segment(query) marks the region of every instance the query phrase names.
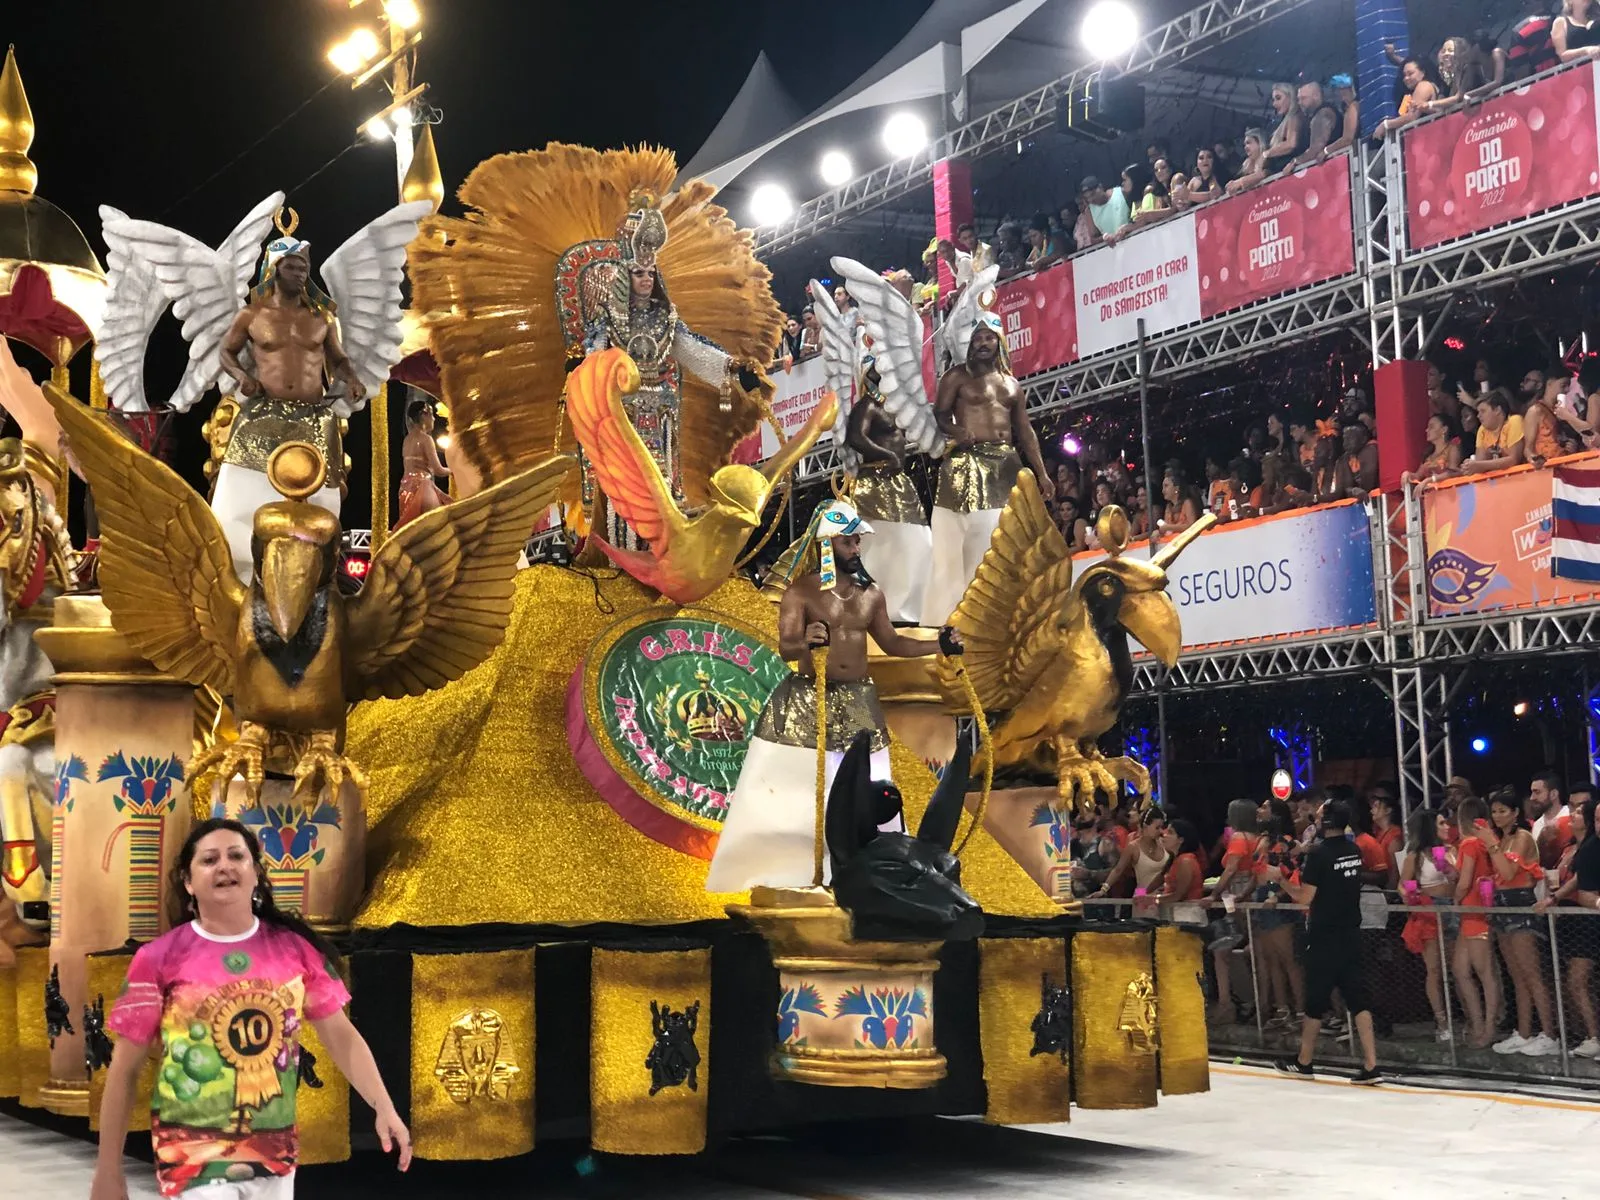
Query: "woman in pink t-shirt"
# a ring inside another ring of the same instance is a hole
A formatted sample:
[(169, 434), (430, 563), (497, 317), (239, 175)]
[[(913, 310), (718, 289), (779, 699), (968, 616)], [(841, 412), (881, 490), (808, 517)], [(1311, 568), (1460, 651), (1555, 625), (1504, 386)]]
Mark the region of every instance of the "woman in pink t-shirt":
[(276, 909), (254, 834), (234, 820), (210, 819), (195, 828), (180, 851), (174, 874), (174, 928), (138, 950), (106, 1027), (118, 1036), (100, 1112), (100, 1149), (90, 1200), (126, 1200), (122, 1151), (138, 1073), (160, 1036), (160, 1063), (152, 1096), (152, 1138), (160, 1193), (171, 1197), (195, 1188), (209, 1200), (290, 1200), (298, 1154), (295, 1106), (300, 1064), (299, 1030), (309, 1021), (335, 1064), (376, 1113), (376, 1132), (385, 1151), (397, 1145), (401, 1171), (410, 1165), (410, 1137), (382, 1082), (370, 1048), (342, 1011), (350, 998), (333, 947), (297, 918)]

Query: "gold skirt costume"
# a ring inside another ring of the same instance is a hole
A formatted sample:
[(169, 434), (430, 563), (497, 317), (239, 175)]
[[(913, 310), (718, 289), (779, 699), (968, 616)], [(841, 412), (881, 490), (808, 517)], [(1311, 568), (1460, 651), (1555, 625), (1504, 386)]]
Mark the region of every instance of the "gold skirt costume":
[(260, 395), (243, 400), (231, 427), (222, 461), (227, 464), (264, 472), (271, 454), (284, 443), (294, 441), (308, 442), (317, 448), (327, 466), (327, 486), (341, 486), (344, 478), (344, 457), (338, 417), (328, 401), (301, 403)]
[(881, 521), (927, 526), (928, 518), (914, 485), (904, 470), (895, 470), (886, 460), (861, 464), (850, 499), (858, 513), (872, 524)]
[(954, 448), (947, 454), (941, 467), (935, 501), (935, 507), (959, 513), (968, 513), (1003, 509), (1011, 490), (1015, 486), (1022, 463), (1016, 449), (1007, 442), (978, 442), (967, 446)]
[[(826, 685), (827, 726), (827, 751), (842, 753), (847, 750), (856, 733), (864, 729), (873, 730), (872, 750), (876, 751), (888, 749), (888, 733), (884, 713), (872, 681), (828, 681)], [(815, 749), (817, 743), (816, 680), (795, 674), (780, 682), (770, 696), (758, 722), (754, 737), (778, 744)]]

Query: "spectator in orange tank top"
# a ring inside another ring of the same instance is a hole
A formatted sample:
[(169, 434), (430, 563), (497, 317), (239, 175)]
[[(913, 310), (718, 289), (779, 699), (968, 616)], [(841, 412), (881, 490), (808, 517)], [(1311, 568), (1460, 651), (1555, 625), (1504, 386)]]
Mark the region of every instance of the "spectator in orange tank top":
[[(1543, 973), (1548, 953), (1546, 920), (1534, 913), (1519, 912), (1499, 914), (1493, 920), (1501, 953), (1513, 981), (1518, 1025), (1512, 1034), (1493, 1046), (1497, 1054), (1516, 1053), (1531, 1057), (1559, 1054), (1562, 1046), (1555, 1036), (1556, 1027), (1550, 992)], [(1537, 846), (1530, 831), (1524, 826), (1521, 799), (1511, 788), (1500, 788), (1489, 796), (1490, 826), (1479, 830), (1478, 836), (1487, 849), (1495, 885), (1494, 904), (1501, 908), (1531, 909), (1537, 900), (1533, 883), (1541, 870)], [(1532, 1032), (1535, 1013), (1539, 1019), (1540, 1033)]]
[(1205, 871), (1201, 861), (1203, 852), (1196, 829), (1189, 821), (1180, 818), (1172, 821), (1163, 835), (1163, 844), (1173, 859), (1164, 877), (1161, 895), (1164, 901), (1177, 902), (1194, 902), (1201, 899), (1205, 890)]
[[(1499, 967), (1495, 959), (1490, 928), (1483, 916), (1462, 915), (1461, 929), (1452, 958), (1452, 973), (1468, 1019), (1467, 1045), (1475, 1049), (1487, 1048), (1493, 1040), (1494, 1023), (1501, 1004)], [(1487, 805), (1474, 796), (1459, 803), (1456, 813), (1458, 841), (1454, 901), (1458, 905), (1479, 909), (1488, 907), (1493, 893), (1492, 873), (1487, 846), (1480, 835), (1489, 828)]]

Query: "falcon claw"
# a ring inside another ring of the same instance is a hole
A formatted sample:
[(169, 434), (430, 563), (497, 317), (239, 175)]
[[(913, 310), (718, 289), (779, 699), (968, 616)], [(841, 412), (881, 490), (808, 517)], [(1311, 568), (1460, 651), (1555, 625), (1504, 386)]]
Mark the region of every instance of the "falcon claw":
[[(184, 783), (191, 787), (206, 772), (214, 770), (217, 774), (217, 782), (224, 790), (224, 816), (236, 820), (241, 811), (258, 806), (264, 779), (264, 758), (270, 733), (262, 727), (247, 724), (242, 728), (237, 741), (212, 747), (192, 759), (185, 772)], [(244, 782), (244, 796), (242, 804), (228, 796), (230, 782), (241, 775)]]
[(314, 807), (325, 788), (331, 802), (337, 803), (340, 791), (347, 780), (357, 789), (364, 803), (368, 790), (368, 778), (363, 769), (335, 749), (335, 739), (331, 734), (316, 734), (296, 765), (294, 777), (294, 795), (300, 797), (307, 807)]

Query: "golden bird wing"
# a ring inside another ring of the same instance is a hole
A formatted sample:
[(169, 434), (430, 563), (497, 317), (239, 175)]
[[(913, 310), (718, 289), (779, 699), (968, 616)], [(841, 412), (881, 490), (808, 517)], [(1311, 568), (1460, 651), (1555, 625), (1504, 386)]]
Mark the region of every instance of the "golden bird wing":
[(650, 452), (630, 421), (621, 397), (637, 390), (640, 378), (632, 359), (621, 349), (610, 349), (589, 355), (567, 378), (567, 409), (575, 433), (600, 486), (616, 512), (650, 545), (657, 556), (666, 551), (672, 536), (682, 525), (682, 518)]
[[(1002, 513), (991, 544), (951, 621), (965, 642), (964, 665), (986, 711), (1004, 711), (1013, 708), (1031, 688), (1050, 661), (1059, 615), (1070, 595), (1072, 582), (1071, 550), (1047, 510), (1031, 470), (1022, 469)], [(941, 659), (936, 670), (948, 703), (961, 712), (967, 708), (952, 664)]]
[[(755, 257), (751, 233), (738, 229), (722, 207), (711, 202), (716, 188), (703, 181), (691, 181), (661, 202), (669, 236), (659, 255), (660, 270), (669, 297), (682, 321), (693, 334), (713, 341), (737, 361), (764, 366), (770, 362), (782, 328), (783, 314), (770, 289), (771, 272)], [(732, 386), (725, 398), (717, 387), (683, 372), (679, 453), (683, 493), (692, 505), (709, 503), (706, 483), (716, 470), (730, 461), (735, 448), (760, 426), (771, 385), (763, 383), (754, 396)]]
[(365, 699), (418, 695), (448, 683), (480, 664), (502, 640), (511, 613), (515, 562), (541, 513), (558, 499), (564, 480), (576, 464), (571, 456), (557, 456), (472, 496), (432, 510), (394, 532), (374, 558), (361, 592), (348, 606), (349, 647), (345, 666), (347, 695)]
[(206, 501), (168, 467), (125, 438), (113, 425), (52, 384), (44, 387), (93, 495), (101, 529), (100, 576), (103, 596), (118, 631), (137, 650), (167, 674), (227, 695), (233, 692), (235, 640), (246, 589), (235, 573), (226, 537)]

